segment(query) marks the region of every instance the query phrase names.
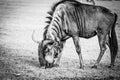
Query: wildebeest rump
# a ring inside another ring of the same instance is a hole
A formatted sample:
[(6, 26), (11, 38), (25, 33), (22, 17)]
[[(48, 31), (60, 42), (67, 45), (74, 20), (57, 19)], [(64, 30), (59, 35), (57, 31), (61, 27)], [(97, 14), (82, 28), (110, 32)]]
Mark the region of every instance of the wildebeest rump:
[(109, 9), (105, 8), (106, 7), (92, 5), (84, 4), (74, 0), (62, 0), (54, 5), (51, 10), (51, 11), (47, 13), (51, 16), (45, 17), (49, 19), (50, 20), (45, 22), (49, 24), (45, 27), (45, 30), (43, 35), (44, 37), (42, 41), (37, 41), (33, 39), (35, 41), (39, 43), (39, 46), (38, 51), (40, 64), (42, 63), (41, 67), (42, 66), (48, 66), (48, 64), (57, 65), (59, 65), (61, 56), (61, 52), (63, 48), (65, 41), (71, 37), (72, 37), (76, 50), (77, 54), (78, 52), (80, 68), (83, 68), (83, 61), (81, 52), (81, 48), (79, 42), (79, 37), (86, 38), (90, 38), (96, 35), (98, 36), (98, 38), (100, 49), (100, 53), (97, 60), (94, 65), (94, 66), (91, 67), (97, 67), (106, 49), (106, 44), (107, 44), (110, 50), (111, 56), (111, 62), (110, 67), (114, 66), (115, 58), (117, 54), (118, 48), (117, 38), (116, 35), (115, 30), (115, 26), (117, 19), (117, 15), (116, 13), (112, 13)]

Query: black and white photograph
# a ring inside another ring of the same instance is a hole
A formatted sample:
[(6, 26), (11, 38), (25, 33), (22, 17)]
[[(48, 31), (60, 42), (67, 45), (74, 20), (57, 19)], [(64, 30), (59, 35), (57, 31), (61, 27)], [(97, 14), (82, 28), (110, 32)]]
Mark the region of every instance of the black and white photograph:
[(120, 0), (0, 0), (0, 80), (120, 80)]

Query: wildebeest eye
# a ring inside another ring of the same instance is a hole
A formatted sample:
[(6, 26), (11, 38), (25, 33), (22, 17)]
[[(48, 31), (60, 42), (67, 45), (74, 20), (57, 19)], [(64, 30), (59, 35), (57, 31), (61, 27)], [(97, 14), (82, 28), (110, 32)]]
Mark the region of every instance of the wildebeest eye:
[(49, 49), (47, 48), (46, 47), (45, 52), (49, 52)]
[(57, 58), (58, 54), (59, 53), (55, 53), (54, 56), (54, 58)]
[(47, 44), (49, 45), (53, 45), (53, 42), (49, 43)]

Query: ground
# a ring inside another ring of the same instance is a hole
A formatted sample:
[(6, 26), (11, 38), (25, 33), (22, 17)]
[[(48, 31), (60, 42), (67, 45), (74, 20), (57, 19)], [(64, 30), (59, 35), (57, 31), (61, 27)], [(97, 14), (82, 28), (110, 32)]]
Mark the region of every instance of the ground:
[[(36, 30), (35, 36), (38, 40), (42, 40), (42, 34), (44, 30), (42, 29), (44, 28), (46, 24), (45, 24), (47, 13), (50, 9), (50, 7), (58, 0), (6, 0), (0, 0), (0, 80), (26, 80), (52, 79), (58, 79), (56, 80), (63, 79), (63, 80), (70, 79), (83, 79), (81, 80), (90, 79), (106, 79), (110, 80), (116, 79), (116, 80), (120, 78), (120, 51), (118, 51), (118, 54), (116, 59), (115, 66), (114, 68), (110, 69), (107, 67), (110, 63), (110, 53), (108, 48), (97, 69), (92, 69), (91, 67), (95, 62), (99, 54), (99, 48), (98, 41), (96, 36), (92, 38), (88, 39), (86, 39), (80, 38), (80, 43), (81, 43), (83, 59), (84, 59), (85, 69), (79, 69), (78, 57), (76, 52), (75, 49), (72, 39), (67, 40), (67, 41), (64, 47), (63, 54), (61, 60), (60, 66), (58, 67), (54, 67), (50, 69), (41, 69), (39, 66), (37, 48), (38, 44), (34, 43), (31, 38), (31, 37), (33, 30)], [(110, 9), (118, 14), (118, 20), (116, 26), (116, 30), (118, 42), (119, 47), (120, 45), (120, 17), (119, 19), (120, 13), (120, 2), (118, 1), (98, 1), (97, 0), (96, 5), (101, 5), (106, 7)]]

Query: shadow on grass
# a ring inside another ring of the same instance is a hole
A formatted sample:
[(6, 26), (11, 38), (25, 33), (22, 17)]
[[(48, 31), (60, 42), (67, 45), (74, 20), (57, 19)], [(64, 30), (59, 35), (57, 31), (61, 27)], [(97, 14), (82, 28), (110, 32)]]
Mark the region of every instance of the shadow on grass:
[(31, 58), (29, 59), (23, 59), (25, 64), (27, 64), (31, 66), (34, 66), (39, 68), (39, 61), (37, 59)]
[(109, 77), (101, 78), (95, 78), (83, 77), (76, 77), (72, 78), (64, 77), (54, 78), (54, 80), (120, 80), (120, 77), (108, 76)]

